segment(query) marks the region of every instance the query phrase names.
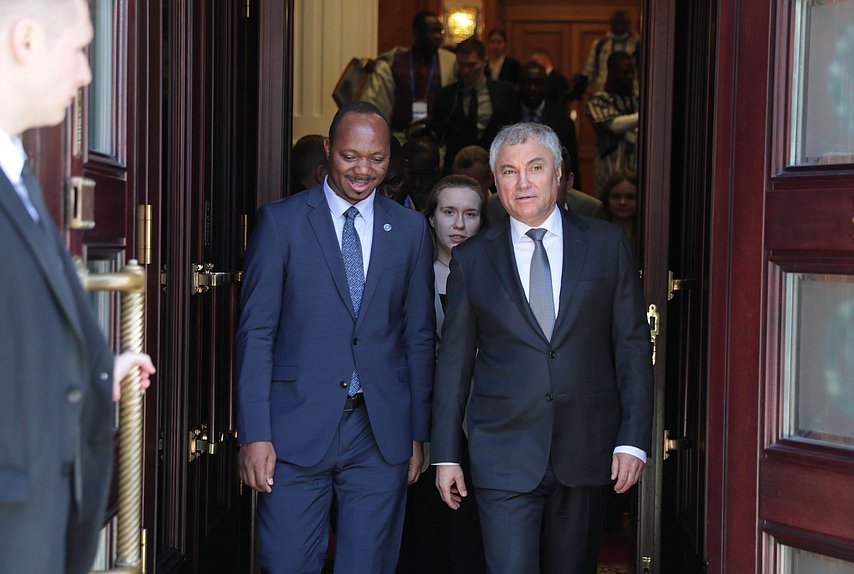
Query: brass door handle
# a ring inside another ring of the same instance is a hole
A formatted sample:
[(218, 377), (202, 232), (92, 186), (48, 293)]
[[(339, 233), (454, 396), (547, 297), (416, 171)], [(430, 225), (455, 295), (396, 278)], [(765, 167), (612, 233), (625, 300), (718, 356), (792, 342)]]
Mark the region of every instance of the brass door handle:
[[(145, 573), (143, 548), (145, 543), (145, 531), (141, 529), (143, 426), (143, 396), (139, 391), (141, 378), (139, 368), (134, 368), (121, 382), (121, 393), (119, 421), (118, 496), (116, 551), (116, 568), (107, 572), (131, 574)], [(142, 352), (145, 314), (145, 270), (134, 260), (130, 260), (120, 273), (89, 274), (82, 263), (78, 261), (77, 270), (84, 288), (91, 291), (100, 290), (121, 292), (121, 331), (122, 351)]]
[(689, 438), (685, 437), (675, 438), (670, 438), (669, 430), (664, 430), (663, 456), (663, 460), (668, 460), (670, 452), (685, 450), (693, 447), (693, 441)]

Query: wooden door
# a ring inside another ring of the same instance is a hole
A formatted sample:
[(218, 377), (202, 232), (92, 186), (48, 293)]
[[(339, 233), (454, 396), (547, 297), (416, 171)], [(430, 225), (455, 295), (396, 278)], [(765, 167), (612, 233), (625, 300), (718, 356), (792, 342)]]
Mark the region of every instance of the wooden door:
[(751, 3), (721, 3), (712, 233), (710, 376), (708, 446), (709, 572), (851, 572), (854, 567), (854, 428), (852, 362), (854, 279), (854, 139), (851, 107), (850, 52), (854, 2), (830, 2), (759, 0)]
[(672, 112), (673, 116), (669, 251), (668, 310), (667, 330), (669, 345), (665, 367), (664, 426), (668, 441), (662, 448), (661, 547), (660, 571), (677, 574), (699, 573), (705, 570), (705, 494), (706, 394), (707, 382), (709, 223), (711, 192), (712, 111), (714, 58), (714, 5), (704, 1), (675, 2), (673, 15), (674, 63)]
[(245, 532), (250, 509), (240, 496), (235, 464), (233, 337), (236, 326), (239, 277), (248, 214), (254, 204), (257, 69), (255, 20), (245, 3), (188, 2), (169, 6), (164, 13), (166, 83), (164, 119), (166, 184), (163, 195), (165, 238), (162, 281), (167, 319), (164, 324), (162, 377), (171, 382), (161, 405), (163, 447), (158, 504), (161, 523), (158, 540), (158, 572), (249, 572), (251, 555)]
[(641, 61), (642, 108), (648, 111), (641, 117), (640, 179), (643, 204), (643, 272), (645, 293), (657, 333), (655, 339), (655, 412), (652, 453), (640, 488), (637, 546), (634, 565), (637, 572), (690, 574), (705, 572), (705, 470), (708, 306), (709, 216), (712, 131), (713, 85), (709, 82), (714, 66), (714, 6), (702, 1), (676, 2), (646, 2), (644, 10), (645, 33)]
[(285, 158), (290, 148), (292, 1), (262, 0), (236, 3), (186, 2), (166, 5), (162, 13), (163, 108), (163, 139), (162, 240), (163, 262), (161, 277), (164, 317), (161, 340), (163, 358), (159, 376), (167, 381), (159, 414), (161, 448), (157, 495), (158, 526), (156, 572), (239, 573), (252, 571), (252, 528), (253, 496), (240, 488), (236, 473), (235, 383), (233, 362), (242, 257), (257, 205), (284, 197), (289, 172)]

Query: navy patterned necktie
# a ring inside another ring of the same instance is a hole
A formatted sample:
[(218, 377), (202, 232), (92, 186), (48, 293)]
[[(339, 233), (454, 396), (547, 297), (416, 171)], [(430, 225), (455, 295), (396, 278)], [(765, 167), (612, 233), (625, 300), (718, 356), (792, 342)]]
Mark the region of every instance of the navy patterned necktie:
[(553, 331), (555, 320), (555, 309), (553, 295), (552, 277), (547, 254), (542, 242), (546, 230), (542, 228), (534, 228), (527, 231), (526, 235), (534, 241), (534, 252), (531, 260), (529, 286), (529, 304), (533, 313), (546, 337), (550, 342)]
[[(360, 214), (356, 206), (351, 206), (344, 214), (346, 218), (342, 233), (341, 247), (348, 286), (355, 316), (358, 317), (364, 288), (365, 280), (362, 249), (360, 240), (354, 224), (355, 218)], [(361, 388), (360, 382), (354, 366), (348, 391), (349, 396), (354, 396)]]

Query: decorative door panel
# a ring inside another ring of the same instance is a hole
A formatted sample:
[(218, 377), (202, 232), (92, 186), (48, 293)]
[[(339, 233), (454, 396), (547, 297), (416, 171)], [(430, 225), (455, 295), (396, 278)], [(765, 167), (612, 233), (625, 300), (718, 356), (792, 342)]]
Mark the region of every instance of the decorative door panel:
[[(721, 459), (710, 466), (710, 504), (720, 499), (724, 511), (710, 523), (710, 530), (724, 527), (716, 570), (776, 572), (854, 572), (854, 440), (854, 371), (851, 360), (854, 332), (854, 183), (854, 79), (848, 54), (854, 43), (854, 0), (778, 0), (723, 10), (724, 44), (732, 46), (732, 79), (723, 74), (718, 97), (732, 97), (719, 124), (718, 162), (731, 157), (731, 168), (718, 164), (719, 185), (728, 191), (721, 204), (729, 206), (730, 237), (717, 242), (731, 252), (729, 268), (729, 342), (721, 346), (729, 350), (711, 397), (712, 408), (723, 407), (721, 434), (709, 432)], [(722, 487), (711, 481), (720, 469), (726, 468)], [(731, 27), (750, 22), (749, 30)]]

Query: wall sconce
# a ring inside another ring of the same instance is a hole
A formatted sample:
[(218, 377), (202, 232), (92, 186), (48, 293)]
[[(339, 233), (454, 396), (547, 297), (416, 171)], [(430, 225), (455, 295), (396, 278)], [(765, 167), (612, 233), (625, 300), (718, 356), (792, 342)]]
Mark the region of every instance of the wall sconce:
[(447, 43), (455, 45), (472, 36), (477, 34), (480, 26), (480, 9), (473, 7), (460, 7), (445, 9), (445, 23), (447, 34)]

